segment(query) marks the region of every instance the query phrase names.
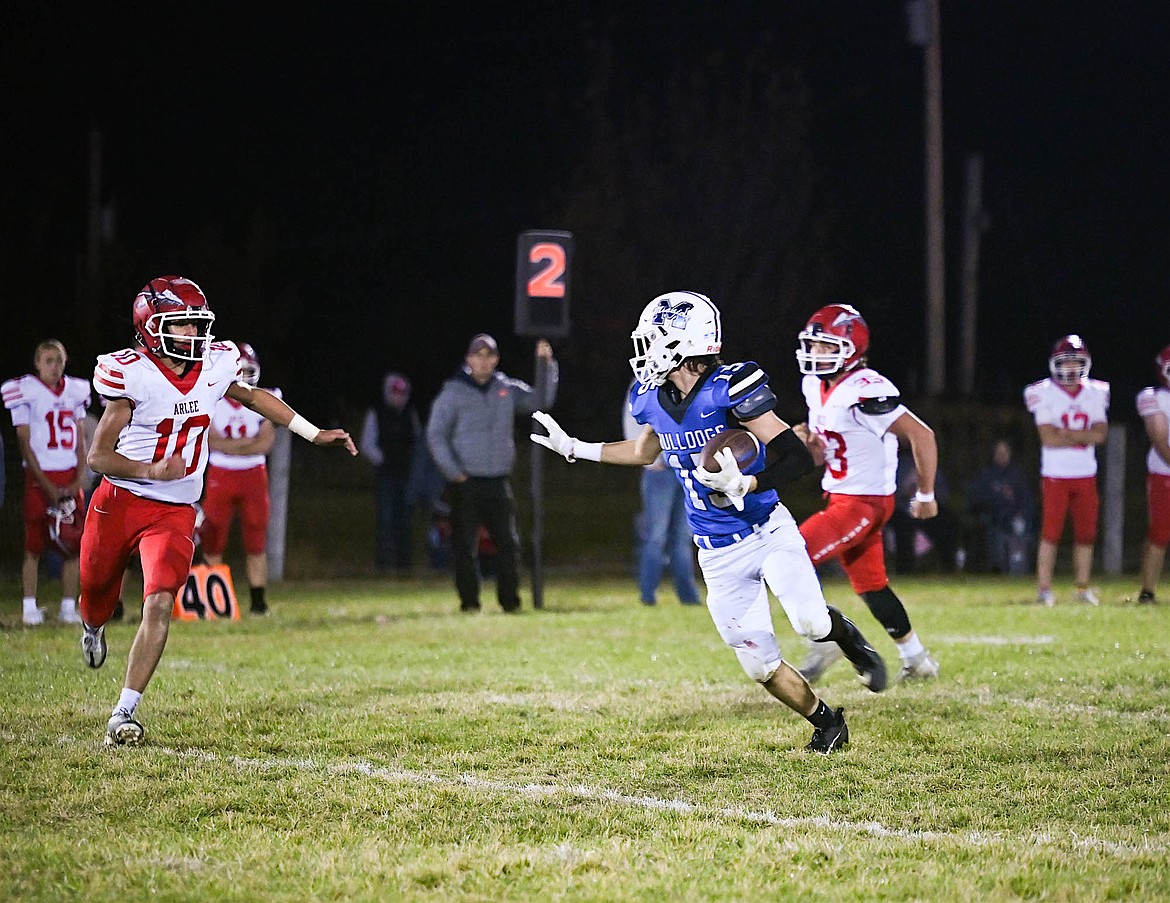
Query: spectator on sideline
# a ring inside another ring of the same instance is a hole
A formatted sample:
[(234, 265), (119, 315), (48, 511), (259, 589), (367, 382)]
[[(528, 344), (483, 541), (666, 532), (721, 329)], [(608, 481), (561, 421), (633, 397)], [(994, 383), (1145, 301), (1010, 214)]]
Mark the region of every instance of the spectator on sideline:
[[(721, 359), (722, 316), (710, 297), (681, 290), (656, 297), (644, 308), (633, 333), (634, 357), (630, 360), (636, 379), (629, 396), (631, 415), (644, 427), (636, 439), (590, 444), (569, 436), (550, 415), (539, 411), (534, 417), (549, 433), (529, 437), (572, 462), (579, 459), (630, 466), (650, 465), (663, 451), (677, 479), (687, 487), (687, 509), (707, 590), (707, 608), (723, 641), (734, 651), (745, 673), (775, 698), (812, 724), (815, 732), (805, 749), (827, 755), (850, 741), (843, 709), (832, 710), (781, 655), (771, 614), (768, 589), (777, 597), (795, 632), (815, 642), (840, 644), (864, 683), (875, 693), (887, 685), (884, 662), (852, 622), (825, 602), (818, 578), (793, 518), (779, 500), (775, 488), (811, 471), (813, 464), (805, 445), (774, 412), (776, 401), (765, 372), (754, 362), (724, 364)], [(748, 429), (765, 450), (742, 473), (730, 448), (719, 452), (719, 470), (711, 471), (694, 463), (709, 440), (731, 427)]]
[[(216, 404), (209, 433), (210, 453), (202, 505), (203, 521), (198, 534), (207, 565), (221, 565), (234, 512), (240, 516), (245, 554), (245, 567), (250, 593), (250, 614), (267, 614), (266, 586), (268, 577), (267, 536), (270, 502), (266, 457), (271, 451), (275, 440), (275, 428), (272, 422), (235, 399), (224, 397)], [(257, 354), (249, 343), (239, 342), (240, 380), (252, 388), (259, 386), (260, 368)], [(278, 388), (268, 390), (277, 400), (283, 396)]]
[(194, 550), (195, 504), (200, 497), (210, 449), (206, 437), (217, 402), (226, 395), (318, 446), (341, 446), (356, 456), (356, 448), (345, 430), (320, 430), (271, 393), (242, 383), (237, 346), (230, 342), (213, 342), (211, 328), (215, 318), (197, 284), (178, 275), (151, 279), (133, 299), (132, 316), (138, 346), (98, 356), (93, 383), (107, 402), (89, 454), (89, 466), (102, 476), (87, 514), (81, 554), (82, 655), (89, 668), (101, 668), (108, 653), (103, 629), (119, 599), (127, 562), (134, 551), (140, 551), (144, 585), (143, 616), (129, 653), (124, 685), (106, 727), (106, 745), (141, 745), (146, 732), (134, 714), (165, 650), (174, 603), (189, 574)]
[[(639, 516), (637, 554), (640, 600), (643, 605), (652, 606), (657, 605), (657, 594), (666, 562), (669, 566), (675, 590), (681, 605), (701, 605), (694, 574), (694, 542), (687, 519), (684, 489), (666, 462), (665, 455), (660, 454), (652, 464), (643, 467), (640, 480), (641, 512)], [(628, 440), (637, 438), (642, 429), (634, 419), (627, 400), (622, 413), (623, 436)]]
[(1034, 538), (1034, 496), (1023, 471), (1012, 459), (1012, 446), (1006, 439), (999, 439), (994, 446), (992, 460), (984, 466), (968, 487), (967, 500), (970, 511), (978, 517), (983, 528), (984, 548), (987, 565), (992, 571), (1003, 574), (1021, 575), (1027, 572)]
[(1029, 384), (1024, 391), (1025, 405), (1034, 417), (1041, 444), (1042, 529), (1037, 555), (1037, 603), (1050, 607), (1057, 601), (1052, 588), (1057, 549), (1067, 518), (1071, 516), (1074, 542), (1073, 559), (1077, 601), (1097, 605), (1100, 599), (1089, 585), (1099, 512), (1096, 447), (1106, 441), (1108, 430), (1107, 414), (1111, 391), (1107, 382), (1088, 378), (1092, 362), (1088, 347), (1080, 336), (1071, 334), (1059, 339), (1053, 346), (1048, 360), (1051, 377)]
[(1170, 416), (1170, 346), (1166, 346), (1155, 359), (1160, 385), (1146, 388), (1139, 393), (1136, 400), (1138, 413), (1142, 416), (1150, 447), (1147, 456), (1147, 482), (1148, 528), (1143, 550), (1139, 604), (1153, 604), (1156, 600), (1156, 588), (1163, 568), (1166, 548), (1170, 541), (1170, 440), (1168, 436), (1168, 420)]
[(37, 604), (38, 574), (42, 555), (52, 547), (61, 554), (62, 595), (57, 618), (63, 623), (80, 623), (77, 605), (79, 582), (79, 545), (85, 505), (82, 462), (87, 452), (86, 435), (82, 425), (91, 400), (91, 392), (84, 379), (64, 375), (68, 355), (62, 343), (52, 338), (38, 343), (34, 352), (34, 372), (4, 382), (0, 389), (4, 405), (10, 412), (25, 473), (23, 505), (25, 552), (22, 567), (22, 622), (32, 627), (44, 623), (44, 612)]
[(519, 584), (519, 540), (515, 502), (509, 478), (515, 459), (514, 418), (553, 404), (558, 384), (558, 366), (548, 341), (538, 340), (535, 355), (548, 363), (548, 384), (544, 398), (538, 398), (532, 386), (498, 371), (499, 351), (495, 338), (482, 332), (471, 338), (462, 366), (443, 386), (432, 406), (426, 432), (428, 446), (436, 464), (447, 480), (451, 506), (451, 543), (457, 591), (462, 612), (479, 612), (481, 580), (478, 553), (480, 524), (484, 526), (497, 550), (495, 563), (498, 603), (505, 612), (516, 612), (520, 609)]
[[(827, 507), (806, 519), (799, 528), (815, 566), (839, 557), (853, 588), (895, 643), (902, 663), (899, 680), (937, 678), (940, 668), (916, 634), (903, 603), (888, 584), (882, 528), (894, 514), (899, 444), (906, 446), (916, 472), (913, 498), (908, 500), (908, 517), (924, 525), (939, 515), (936, 497), (937, 445), (934, 432), (904, 404), (897, 386), (867, 364), (870, 329), (858, 311), (850, 305), (833, 303), (816, 310), (798, 336), (797, 363), (803, 376), (802, 390), (808, 409), (808, 423), (795, 426), (795, 433), (805, 442), (816, 464), (825, 466), (821, 483), (828, 500)], [(841, 656), (831, 644), (813, 645), (801, 672), (812, 684)]]
[(421, 445), (422, 430), (416, 409), (410, 404), (411, 384), (409, 379), (397, 372), (389, 372), (383, 377), (382, 396), (378, 404), (366, 412), (359, 445), (362, 456), (375, 467), (376, 543), (375, 564), (380, 573), (388, 572), (393, 566), (400, 573), (408, 572), (412, 563), (412, 533), (414, 498), (408, 491), (415, 462), (416, 447)]

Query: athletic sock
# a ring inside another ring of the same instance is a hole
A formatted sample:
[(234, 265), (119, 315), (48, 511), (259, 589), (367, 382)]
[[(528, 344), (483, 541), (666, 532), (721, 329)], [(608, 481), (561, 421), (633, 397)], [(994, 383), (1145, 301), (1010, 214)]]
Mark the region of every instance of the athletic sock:
[(925, 647), (918, 638), (916, 634), (912, 634), (908, 641), (896, 643), (899, 654), (903, 662), (908, 662), (925, 651)]
[(252, 586), (250, 589), (250, 606), (252, 611), (264, 611), (267, 607), (265, 598), (266, 588), (262, 586)]
[(818, 699), (818, 705), (814, 712), (804, 717), (815, 727), (821, 729), (829, 728), (834, 726), (838, 723), (837, 716), (826, 704), (823, 700)]
[(37, 608), (37, 601), (35, 596), (31, 596), (22, 598), (23, 611), (26, 615), (35, 612)]
[(121, 691), (119, 699), (114, 711), (124, 711), (132, 716), (136, 708), (142, 697), (142, 693), (125, 687)]

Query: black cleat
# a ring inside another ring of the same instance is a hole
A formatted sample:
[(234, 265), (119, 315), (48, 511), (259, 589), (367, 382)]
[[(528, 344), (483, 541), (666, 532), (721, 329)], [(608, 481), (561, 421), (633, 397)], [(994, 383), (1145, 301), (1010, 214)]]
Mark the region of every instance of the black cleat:
[(1156, 598), (1154, 592), (1146, 590), (1142, 590), (1139, 595), (1138, 600), (1138, 604), (1156, 604)]
[(843, 712), (843, 708), (838, 707), (835, 712), (837, 721), (833, 726), (826, 728), (816, 728), (810, 741), (806, 746), (807, 750), (827, 755), (840, 747), (847, 745), (849, 741), (849, 730)]
[(887, 674), (884, 662), (876, 650), (872, 647), (853, 622), (838, 613), (846, 635), (836, 642), (857, 673), (861, 682), (874, 693), (883, 691), (887, 685)]

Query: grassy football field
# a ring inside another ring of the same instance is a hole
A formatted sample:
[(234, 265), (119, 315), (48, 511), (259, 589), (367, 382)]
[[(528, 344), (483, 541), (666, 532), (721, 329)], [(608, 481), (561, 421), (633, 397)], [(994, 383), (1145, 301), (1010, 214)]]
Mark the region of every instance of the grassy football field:
[[(0, 900), (842, 900), (1170, 900), (1170, 606), (1140, 607), (1127, 601), (1134, 580), (1101, 580), (1102, 606), (1035, 607), (1029, 581), (967, 577), (897, 580), (921, 635), (943, 665), (941, 680), (869, 694), (843, 663), (830, 671), (821, 692), (849, 715), (853, 744), (828, 758), (803, 751), (812, 729), (747, 679), (700, 607), (639, 607), (632, 580), (552, 575), (540, 613), (460, 615), (447, 580), (289, 582), (272, 588), (273, 616), (234, 623), (176, 623), (160, 669), (139, 710), (149, 741), (142, 749), (104, 749), (101, 733), (121, 683), (134, 624), (110, 625), (110, 660), (96, 673), (81, 664), (76, 628), (22, 629), (16, 605), (3, 610), (0, 772)], [(831, 579), (826, 595), (856, 619), (896, 670), (896, 652), (842, 581)], [(805, 651), (775, 607), (782, 648), (797, 661)]]

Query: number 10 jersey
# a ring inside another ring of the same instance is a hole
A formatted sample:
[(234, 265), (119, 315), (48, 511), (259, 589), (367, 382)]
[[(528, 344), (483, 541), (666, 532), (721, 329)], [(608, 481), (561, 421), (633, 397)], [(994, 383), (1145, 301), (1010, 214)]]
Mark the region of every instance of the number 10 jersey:
[(239, 376), (239, 354), (234, 342), (214, 342), (204, 359), (192, 365), (185, 375), (179, 376), (145, 350), (127, 349), (98, 357), (93, 383), (96, 390), (104, 399), (127, 399), (133, 407), (131, 420), (119, 435), (116, 448), (118, 453), (131, 460), (153, 463), (179, 453), (186, 463), (184, 476), (171, 481), (106, 476), (108, 482), (142, 497), (163, 502), (192, 504), (200, 499), (209, 452), (208, 432), (216, 405)]

